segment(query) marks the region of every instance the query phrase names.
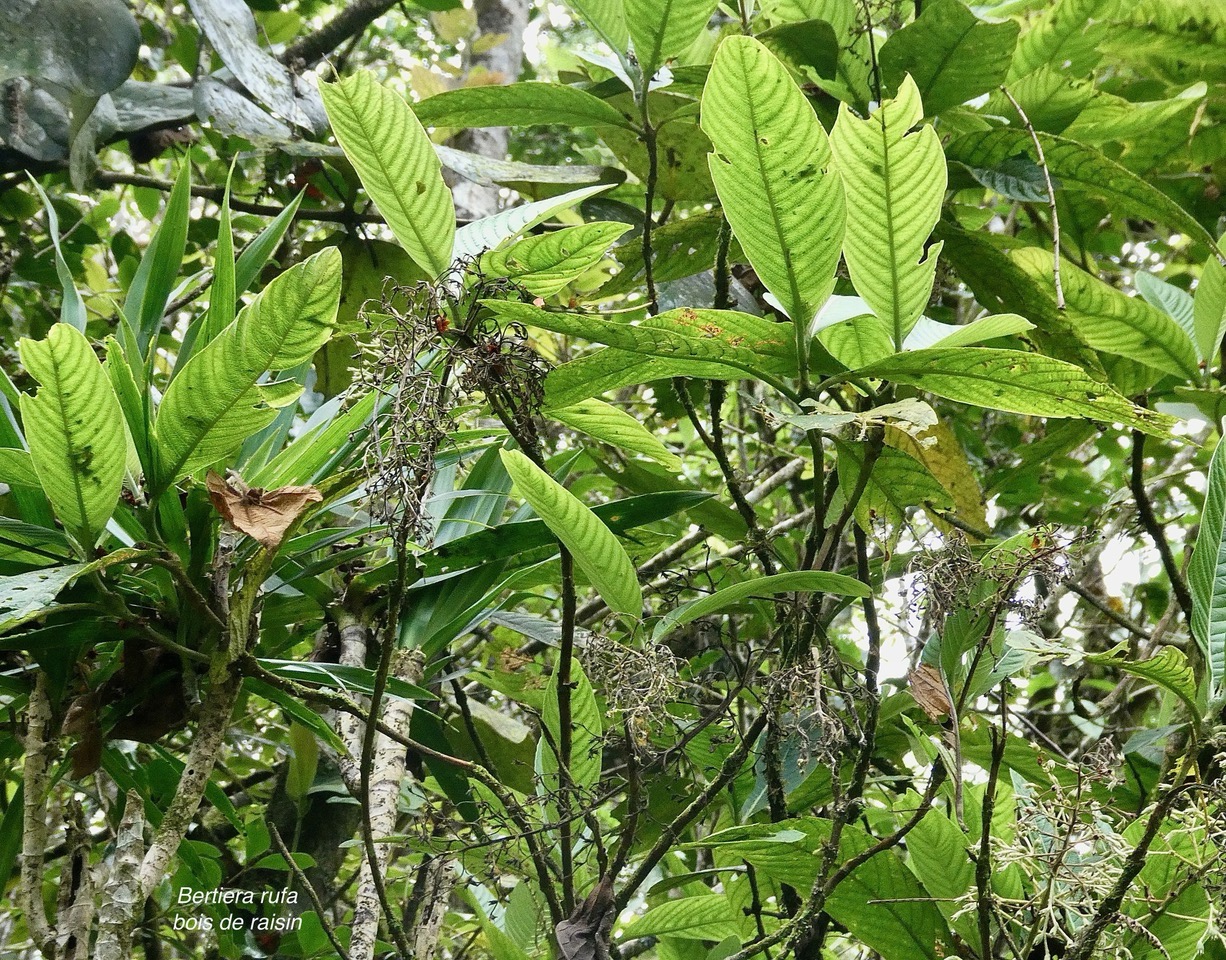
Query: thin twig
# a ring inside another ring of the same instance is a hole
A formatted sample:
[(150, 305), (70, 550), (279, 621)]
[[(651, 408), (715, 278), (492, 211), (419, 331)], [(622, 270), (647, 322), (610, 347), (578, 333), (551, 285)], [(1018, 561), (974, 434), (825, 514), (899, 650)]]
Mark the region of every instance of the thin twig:
[(1065, 300), (1061, 280), (1061, 248), (1059, 218), (1053, 184), (1041, 141), (1029, 118), (1019, 103), (1005, 86), (1001, 85), (1001, 90), (1017, 112), (1036, 149), (1037, 160), (1043, 175), (1049, 200), (1053, 242), (1053, 275), (1057, 309), (1063, 311), (1065, 307)]
[(324, 932), (340, 960), (349, 960), (349, 955), (339, 941), (316, 891), (304, 872), (295, 861), (274, 823), (270, 821), (268, 825), (271, 838), (279, 853), (287, 863), (297, 882), (303, 887), (315, 910), (317, 917)]

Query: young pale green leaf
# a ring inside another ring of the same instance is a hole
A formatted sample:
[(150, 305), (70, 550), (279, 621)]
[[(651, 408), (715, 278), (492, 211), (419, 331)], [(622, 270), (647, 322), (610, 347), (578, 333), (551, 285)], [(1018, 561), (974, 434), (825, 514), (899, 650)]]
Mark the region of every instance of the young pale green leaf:
[(1215, 255), (1211, 254), (1206, 262), (1195, 292), (1193, 304), (1194, 330), (1201, 355), (1207, 358), (1215, 357), (1226, 329), (1226, 268)]
[(62, 254), (60, 237), (58, 216), (50, 200), (39, 183), (31, 176), (30, 181), (41, 198), (47, 217), (48, 234), (54, 251), (56, 272), (61, 284), (62, 296), (60, 322), (69, 324), (82, 332), (85, 331), (87, 319), (84, 301), (76, 287), (70, 270)]
[(486, 305), (502, 320), (518, 322), (556, 332), (580, 337), (634, 353), (720, 364), (738, 368), (751, 375), (792, 374), (796, 368), (791, 324), (777, 323), (735, 311), (681, 308), (642, 321), (637, 324), (611, 321), (597, 316), (547, 311), (528, 304), (505, 301), (486, 301)]
[[(1159, 189), (1096, 149), (1066, 138), (1038, 133), (1050, 173), (1064, 188), (1089, 193), (1119, 207), (1129, 215), (1154, 221), (1184, 233), (1216, 250), (1213, 237), (1195, 218)], [(1035, 158), (1033, 141), (1026, 129), (999, 128), (956, 137), (944, 146), (947, 160), (960, 162), (971, 168), (991, 169), (1020, 154)]]
[(923, 108), (914, 80), (904, 78), (896, 98), (883, 104), (867, 120), (859, 120), (842, 104), (830, 141), (846, 194), (847, 228), (843, 249), (851, 279), (858, 293), (890, 329), (897, 350), (921, 314), (931, 294), (941, 243), (936, 244), (925, 254), (925, 244), (939, 217), (946, 184), (946, 167), (938, 137), (930, 125), (909, 133), (923, 118)]
[(20, 340), (19, 351), (24, 368), (42, 385), (35, 396), (21, 395), (20, 408), (31, 457), (44, 491), (59, 519), (87, 551), (91, 550), (112, 515), (119, 497), (127, 461), (127, 444), (123, 416), (111, 384), (85, 336), (73, 326), (56, 323), (44, 341)]
[(937, 0), (923, 6), (921, 14), (915, 21), (892, 34), (880, 50), (879, 61), (883, 77), (892, 88), (900, 89), (908, 74), (916, 83), (927, 113), (932, 116), (994, 90), (1005, 78), (1019, 33), (1018, 23), (1009, 20), (993, 23), (981, 21), (959, 0)]
[(1206, 664), (1210, 702), (1218, 702), (1226, 695), (1226, 446), (1219, 443), (1211, 459), (1204, 505), (1195, 547), (1187, 572), (1188, 586), (1193, 598), (1191, 625), (1192, 633)]
[(511, 279), (537, 297), (551, 297), (603, 259), (610, 245), (631, 228), (627, 223), (599, 222), (563, 229), (546, 234), (527, 237), (505, 248), (489, 251), (481, 257), (481, 266), (485, 273)]
[[(1153, 307), (1162, 311), (1174, 320), (1196, 344), (1196, 339), (1193, 297), (1181, 288), (1175, 286), (1144, 270), (1139, 270), (1134, 275), (1134, 285), (1142, 298)], [(1199, 358), (1204, 359), (1203, 353)]]
[(1026, 352), (979, 347), (907, 351), (854, 372), (856, 377), (877, 378), (909, 386), (958, 402), (1020, 414), (1059, 418), (1079, 418), (1108, 423), (1117, 423), (1156, 436), (1167, 437), (1175, 423), (1174, 418), (1136, 406), (1073, 364)]
[(642, 613), (642, 595), (635, 569), (624, 549), (608, 528), (577, 498), (519, 451), (502, 450), (501, 455), (503, 463), (517, 490), (570, 553), (609, 607), (614, 611), (636, 617)]
[(867, 597), (871, 591), (865, 584), (851, 577), (823, 571), (800, 571), (773, 575), (745, 581), (721, 588), (713, 593), (675, 608), (663, 617), (653, 632), (653, 642), (659, 642), (671, 632), (695, 620), (719, 611), (749, 598), (766, 598), (792, 592), (816, 592), (852, 597)]
[[(1066, 314), (1071, 325), (1092, 348), (1123, 356), (1185, 379), (1199, 380), (1198, 360), (1195, 346), (1185, 330), (1166, 314), (1152, 307), (1142, 298), (1128, 296), (1066, 261), (1061, 264), (1061, 283), (1066, 302)], [(1011, 255), (1014, 261), (1032, 277), (1054, 289), (1054, 263), (1050, 253), (1034, 247), (1016, 249)]]
[(616, 55), (624, 55), (627, 50), (629, 39), (623, 0), (567, 0), (567, 4), (575, 10), (609, 45)]
[(169, 386), (157, 414), (155, 433), (160, 453), (159, 477), (154, 489), (164, 489), (175, 480), (234, 453), (248, 437), (276, 418), (276, 408), (294, 400), (301, 388), (292, 382), (259, 383), (265, 372), (290, 369), (308, 361), (333, 333), (340, 293), (342, 256), (331, 246), (280, 275), (206, 347), (196, 353)]
[(833, 169), (829, 139), (807, 100), (784, 67), (761, 43), (748, 37), (730, 36), (721, 43), (708, 77), (702, 99), (702, 127), (716, 148), (708, 162), (723, 210), (747, 258), (766, 287), (779, 299), (788, 315), (804, 329), (831, 292), (844, 235), (845, 215), (843, 183)]
[(377, 83), (368, 72), (361, 71), (334, 83), (321, 85), (323, 100), (337, 140), (398, 241), (420, 266), (436, 276), (444, 274), (451, 262), (455, 233), (455, 212), (451, 194), (442, 178), (441, 163), (423, 126), (399, 94)]
[(167, 202), (161, 222), (143, 257), (129, 288), (123, 307), (123, 314), (134, 330), (142, 353), (147, 351), (161, 324), (162, 316), (178, 277), (185, 249), (190, 215), (191, 164), (184, 162)]
[[(571, 754), (568, 768), (571, 782), (578, 788), (590, 790), (599, 783), (602, 770), (602, 717), (593, 689), (577, 658), (572, 660), (570, 698)], [(546, 688), (541, 720), (551, 735), (551, 743), (555, 746), (561, 743), (561, 727), (559, 705), (558, 671), (555, 669)], [(550, 743), (541, 742), (542, 765), (545, 775), (555, 779), (559, 768), (558, 760)], [(550, 794), (563, 787), (560, 783), (550, 784)]]
[(508, 240), (517, 236), (563, 211), (571, 208), (590, 198), (610, 189), (611, 184), (598, 184), (571, 191), (562, 195), (509, 208), (491, 216), (479, 219), (465, 225), (457, 231), (454, 240), (453, 259), (458, 260), (469, 257), (476, 257), (485, 251), (495, 249)]
[(419, 121), (426, 126), (465, 128), (478, 127), (512, 127), (557, 124), (573, 127), (616, 126), (634, 129), (634, 124), (615, 108), (597, 97), (577, 87), (539, 82), (522, 82), (505, 85), (491, 85), (462, 88), (437, 94), (415, 104), (413, 108)]
[(636, 58), (642, 70), (644, 81), (648, 80), (670, 59), (682, 53), (692, 45), (706, 26), (718, 4), (718, 0), (624, 0), (625, 15)]
[(904, 342), (904, 349), (910, 350), (934, 347), (948, 348), (975, 345), (992, 339), (1024, 333), (1035, 326), (1018, 314), (992, 314), (963, 325), (947, 324), (922, 316)]
[(637, 419), (624, 411), (600, 400), (590, 399), (568, 407), (560, 408), (551, 408), (546, 412), (549, 417), (585, 434), (619, 449), (642, 454), (675, 472), (680, 471), (682, 464), (680, 458), (670, 450)]
[(234, 246), (231, 222), (230, 197), (230, 183), (228, 179), (220, 212), (216, 250), (214, 258), (214, 277), (209, 289), (209, 302), (207, 311), (198, 322), (199, 328), (194, 341), (194, 348), (202, 348), (234, 320), (238, 292), (236, 288)]

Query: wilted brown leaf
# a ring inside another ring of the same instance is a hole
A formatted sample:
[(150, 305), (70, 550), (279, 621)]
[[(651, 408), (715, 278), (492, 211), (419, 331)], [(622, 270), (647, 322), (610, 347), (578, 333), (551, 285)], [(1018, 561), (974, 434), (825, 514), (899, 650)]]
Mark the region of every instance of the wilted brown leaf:
[(270, 490), (248, 487), (235, 473), (225, 478), (211, 471), (207, 477), (207, 485), (212, 503), (218, 511), (233, 527), (257, 540), (268, 550), (275, 550), (280, 544), (289, 528), (312, 502), (322, 502), (322, 496), (315, 486), (288, 486)]
[(931, 720), (938, 720), (952, 711), (952, 705), (942, 676), (938, 668), (930, 664), (920, 663), (908, 676), (910, 690), (916, 702), (924, 711)]

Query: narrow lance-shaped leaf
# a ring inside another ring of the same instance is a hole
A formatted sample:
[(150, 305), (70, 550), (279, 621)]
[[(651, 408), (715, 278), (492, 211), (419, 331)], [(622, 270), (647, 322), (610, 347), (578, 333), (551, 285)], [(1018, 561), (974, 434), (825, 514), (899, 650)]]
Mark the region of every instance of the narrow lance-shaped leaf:
[(635, 569), (624, 549), (608, 528), (577, 498), (520, 452), (505, 450), (500, 452), (503, 463), (517, 490), (531, 506), (568, 551), (610, 608), (616, 612), (637, 616), (641, 615), (642, 595)]
[(334, 83), (321, 85), (324, 103), (338, 141), (398, 241), (420, 266), (437, 276), (443, 274), (450, 265), (455, 232), (455, 213), (452, 197), (442, 177), (441, 164), (420, 122), (399, 94), (377, 83), (368, 72), (360, 72)]
[(174, 480), (236, 451), (248, 437), (275, 419), (276, 408), (294, 400), (302, 389), (293, 381), (258, 382), (269, 370), (286, 370), (308, 361), (332, 334), (339, 300), (341, 255), (331, 246), (280, 275), (208, 346), (197, 352), (172, 382), (159, 408), (155, 429), (161, 461), (156, 489), (163, 490)]
[(31, 182), (41, 198), (47, 217), (48, 230), (55, 256), (55, 266), (62, 290), (60, 321), (69, 324), (84, 333), (87, 319), (84, 302), (76, 287), (70, 270), (63, 256), (61, 249), (58, 217), (50, 200), (39, 183), (31, 177)]
[(649, 79), (670, 59), (682, 53), (693, 44), (708, 22), (718, 4), (718, 0), (624, 0), (626, 20), (630, 36), (634, 43), (634, 50), (645, 80)]
[(1123, 425), (1155, 436), (1168, 437), (1175, 419), (1135, 405), (1103, 383), (1096, 381), (1075, 365), (1036, 354), (983, 347), (960, 347), (952, 349), (929, 349), (904, 352), (856, 371), (854, 377), (880, 379), (912, 386), (951, 400), (1014, 413), (1055, 418), (1078, 418)]
[(634, 129), (634, 124), (615, 108), (601, 99), (577, 87), (530, 81), (505, 85), (469, 87), (443, 92), (427, 98), (414, 105), (414, 112), (421, 124), (443, 127), (513, 127), (552, 124), (580, 127), (613, 125)]
[(57, 516), (87, 551), (91, 549), (111, 516), (118, 501), (126, 465), (127, 446), (122, 413), (107, 375), (83, 333), (66, 324), (55, 324), (44, 341), (21, 340), (19, 347), (22, 364), (42, 386), (35, 396), (21, 396), (20, 407), (30, 452), (39, 480)]
[(722, 41), (702, 95), (702, 127), (716, 148), (708, 161), (723, 210), (747, 257), (765, 286), (777, 297), (802, 334), (832, 290), (844, 232), (845, 215), (843, 183), (834, 171), (829, 141), (810, 105), (783, 65), (764, 46), (750, 37), (733, 36)]
[(1196, 289), (1193, 301), (1194, 328), (1201, 355), (1207, 358), (1216, 356), (1223, 335), (1226, 331), (1226, 269), (1215, 254), (1211, 254), (1206, 262)]
[(535, 296), (548, 297), (558, 293), (569, 283), (601, 261), (612, 243), (631, 228), (627, 223), (598, 222), (559, 230), (547, 234), (526, 237), (509, 246), (487, 252), (481, 259), (482, 268), (487, 273), (512, 279)]
[(894, 100), (885, 102), (866, 120), (858, 120), (844, 103), (830, 139), (846, 197), (848, 227), (842, 248), (854, 288), (891, 330), (897, 350), (927, 304), (932, 289), (941, 243), (935, 244), (925, 257), (924, 245), (937, 222), (946, 185), (946, 167), (939, 140), (931, 125), (910, 133), (923, 118), (923, 109), (915, 83), (907, 76)]
[(145, 353), (156, 336), (164, 312), (180, 270), (185, 249), (190, 213), (191, 165), (184, 162), (167, 202), (161, 223), (148, 247), (134, 276), (124, 303), (123, 314), (134, 330), (141, 351)]
[(549, 409), (546, 415), (567, 425), (578, 431), (620, 449), (643, 454), (675, 472), (683, 467), (680, 458), (666, 448), (661, 440), (647, 429), (639, 420), (622, 410), (600, 400), (590, 399), (568, 407)]
[(1208, 483), (1195, 547), (1187, 572), (1188, 585), (1193, 599), (1191, 626), (1193, 637), (1205, 661), (1210, 702), (1219, 701), (1226, 693), (1226, 447), (1219, 443), (1212, 457), (1208, 474)]

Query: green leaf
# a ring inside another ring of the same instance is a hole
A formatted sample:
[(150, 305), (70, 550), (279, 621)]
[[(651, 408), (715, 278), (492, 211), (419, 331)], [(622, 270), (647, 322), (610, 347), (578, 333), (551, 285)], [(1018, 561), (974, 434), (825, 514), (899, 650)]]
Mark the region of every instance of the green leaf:
[[(1184, 329), (1168, 316), (1152, 307), (1143, 299), (1126, 295), (1064, 260), (1061, 264), (1061, 284), (1066, 300), (1066, 314), (1071, 325), (1089, 345), (1098, 350), (1124, 356), (1185, 379), (1199, 380), (1199, 365), (1195, 347)], [(1054, 289), (1054, 263), (1050, 253), (1034, 246), (1014, 250), (1011, 258), (1031, 276)]]
[(937, 0), (923, 6), (922, 13), (915, 21), (892, 34), (880, 50), (879, 61), (883, 77), (892, 88), (899, 89), (908, 73), (917, 85), (928, 115), (935, 115), (995, 89), (1005, 78), (1020, 29), (1014, 21), (987, 23), (974, 16), (960, 0)]
[(1088, 655), (1084, 659), (1091, 663), (1115, 668), (1153, 682), (1173, 693), (1183, 701), (1189, 710), (1194, 722), (1199, 722), (1196, 679), (1184, 653), (1176, 647), (1164, 646), (1156, 655), (1141, 661), (1133, 660), (1125, 644), (1108, 652)]
[[(540, 519), (504, 523), (442, 543), (419, 557), (423, 576), (429, 577), (444, 573), (459, 571), (515, 556), (543, 547), (556, 546), (555, 537)], [(615, 534), (621, 534), (628, 530), (664, 519), (682, 510), (691, 510), (711, 499), (711, 494), (692, 490), (671, 490), (649, 493), (597, 505), (591, 511)]]
[(1118, 423), (1155, 436), (1168, 437), (1175, 419), (1134, 405), (1074, 365), (1040, 355), (1016, 351), (978, 347), (908, 351), (854, 372), (856, 377), (878, 378), (909, 385), (954, 401), (1021, 414), (1058, 418), (1080, 418), (1107, 423)]
[(143, 257), (129, 288), (123, 307), (123, 314), (136, 333), (140, 350), (144, 354), (157, 335), (166, 306), (177, 279), (184, 254), (190, 215), (191, 164), (184, 161), (169, 197), (159, 226)]
[(1193, 599), (1191, 626), (1193, 636), (1199, 647), (1206, 666), (1210, 703), (1218, 701), (1226, 694), (1226, 447), (1219, 443), (1210, 462), (1205, 500), (1195, 547), (1187, 572), (1188, 585)]
[(622, 410), (600, 400), (590, 399), (568, 407), (548, 409), (547, 415), (585, 434), (620, 449), (642, 454), (675, 472), (680, 471), (682, 467), (681, 459), (665, 447), (661, 440), (647, 429), (639, 420)]
[(844, 235), (845, 213), (842, 180), (835, 174), (829, 141), (811, 106), (781, 63), (759, 42), (748, 37), (732, 36), (722, 41), (710, 71), (702, 98), (702, 127), (716, 148), (708, 163), (725, 214), (752, 267), (803, 332), (831, 292)]
[(287, 740), (290, 751), (286, 774), (285, 789), (287, 797), (297, 803), (305, 800), (314, 781), (318, 767), (319, 755), (319, 745), (314, 732), (306, 726), (298, 722), (290, 722)]
[(657, 357), (620, 349), (606, 348), (565, 363), (549, 372), (546, 379), (546, 408), (571, 406), (589, 398), (624, 387), (680, 376), (709, 380), (740, 380), (746, 375), (739, 367), (678, 357)]
[(163, 490), (175, 480), (234, 453), (249, 436), (266, 426), (277, 416), (277, 408), (295, 399), (301, 388), (290, 379), (261, 384), (260, 379), (269, 370), (287, 370), (308, 361), (333, 333), (341, 283), (341, 255), (331, 246), (278, 276), (208, 346), (196, 353), (169, 386), (158, 411), (154, 432), (160, 452), (160, 473), (155, 489)]
[(904, 343), (904, 349), (912, 350), (934, 347), (948, 348), (974, 345), (993, 339), (1020, 334), (1032, 329), (1034, 325), (1016, 314), (1004, 313), (985, 316), (963, 325), (948, 324), (921, 317)]
[(393, 234), (414, 260), (434, 276), (441, 276), (450, 266), (455, 235), (455, 212), (451, 194), (443, 180), (440, 161), (422, 125), (400, 95), (376, 82), (369, 72), (361, 71), (334, 83), (320, 85), (324, 103), (337, 140), (353, 164), (368, 194), (377, 205)]
[(891, 332), (883, 321), (872, 313), (866, 313), (837, 323), (821, 330), (818, 335), (819, 341), (839, 363), (850, 369), (855, 369), (886, 358), (896, 352)]
[[(353, 694), (370, 695), (374, 690), (375, 672), (364, 667), (327, 663), (259, 658), (259, 665), (273, 675), (300, 683), (334, 689)], [(413, 701), (429, 701), (437, 699), (430, 691), (397, 678), (388, 676), (385, 688), (390, 695)]]
[(816, 592), (853, 597), (867, 597), (871, 591), (865, 584), (853, 578), (838, 574), (820, 571), (800, 571), (773, 575), (740, 582), (722, 588), (709, 595), (682, 605), (669, 612), (657, 625), (653, 633), (652, 641), (658, 643), (671, 632), (695, 620), (726, 608), (748, 598), (764, 598), (792, 592)]
[(1202, 356), (1207, 358), (1216, 357), (1223, 335), (1226, 331), (1226, 269), (1217, 257), (1211, 254), (1205, 264), (1194, 295), (1193, 309), (1196, 340)]
[(642, 613), (642, 595), (635, 569), (624, 549), (608, 528), (579, 500), (519, 451), (502, 450), (501, 458), (515, 488), (567, 549), (612, 610), (636, 617)]
[(87, 316), (84, 302), (76, 287), (70, 270), (62, 254), (58, 216), (50, 200), (39, 183), (31, 175), (30, 180), (42, 201), (47, 217), (48, 234), (54, 251), (56, 272), (61, 284), (62, 296), (60, 322), (69, 324), (82, 332), (86, 329)]
[[(592, 686), (584, 674), (577, 658), (572, 658), (570, 699), (571, 717), (571, 755), (569, 767), (570, 781), (578, 788), (590, 790), (600, 782), (602, 770), (602, 716)], [(550, 734), (553, 746), (561, 742), (558, 672), (556, 667), (546, 688), (541, 720)], [(543, 768), (546, 775), (555, 775), (558, 771), (557, 759), (552, 748), (541, 740)], [(562, 787), (557, 782), (549, 792)]]
[(1137, 291), (1146, 302), (1167, 314), (1195, 341), (1194, 301), (1192, 296), (1185, 291), (1144, 270), (1139, 270), (1134, 274), (1133, 281)]
[(230, 181), (228, 177), (220, 213), (216, 251), (214, 259), (214, 277), (209, 290), (209, 302), (207, 311), (198, 322), (200, 329), (194, 341), (194, 348), (203, 347), (234, 320), (238, 292), (236, 288), (234, 245), (231, 222), (230, 197)]
[[(1036, 131), (1051, 134), (1060, 134), (1075, 120), (1093, 97), (1094, 85), (1092, 78), (1073, 75), (1068, 71), (1054, 66), (1044, 66), (1009, 84), (1008, 89)], [(987, 115), (1007, 118), (1011, 127), (1025, 127), (1017, 108), (1003, 92), (997, 90), (989, 98), (982, 112)]]
[(44, 491), (58, 518), (86, 550), (91, 550), (117, 505), (126, 467), (127, 447), (123, 416), (111, 384), (85, 336), (69, 324), (54, 324), (44, 341), (20, 340), (19, 351), (24, 367), (42, 386), (35, 396), (22, 395), (20, 409), (32, 460)]
[[(1059, 180), (1064, 189), (1083, 191), (1117, 205), (1129, 215), (1154, 221), (1185, 234), (1215, 250), (1213, 238), (1195, 218), (1164, 193), (1096, 149), (1066, 138), (1038, 133), (1050, 174)], [(944, 146), (947, 160), (960, 162), (972, 168), (992, 168), (1021, 153), (1036, 159), (1033, 142), (1027, 131), (1009, 128), (967, 134), (953, 139)]]
[[(961, 899), (973, 888), (975, 881), (974, 865), (968, 853), (971, 842), (962, 829), (940, 810), (933, 808), (928, 811), (907, 837), (908, 866), (958, 934), (968, 942), (975, 942), (977, 927), (974, 917), (964, 911), (960, 919), (952, 919), (966, 903)], [(919, 798), (911, 793), (910, 798), (918, 802)]]
[(650, 936), (690, 940), (720, 941), (726, 938), (740, 936), (740, 917), (738, 911), (728, 897), (721, 895), (701, 895), (666, 901), (648, 910), (643, 916), (632, 921), (623, 929), (623, 939), (627, 940)]
[(23, 485), (41, 488), (41, 484), (34, 466), (33, 459), (27, 451), (16, 448), (0, 448), (0, 483), (11, 485)]
[(528, 304), (505, 301), (483, 301), (501, 320), (521, 323), (650, 356), (684, 358), (736, 367), (752, 375), (794, 373), (796, 368), (790, 324), (782, 324), (734, 311), (682, 308), (648, 318), (636, 324), (612, 321), (596, 316), (547, 311)]
[(930, 125), (909, 133), (923, 118), (923, 108), (914, 81), (905, 79), (895, 100), (885, 102), (866, 120), (858, 120), (844, 103), (831, 136), (831, 145), (846, 194), (847, 230), (843, 245), (849, 272), (856, 290), (891, 330), (896, 348), (901, 349), (903, 340), (924, 310), (931, 294), (941, 243), (936, 244), (925, 254), (925, 242), (939, 218), (946, 185), (946, 168), (939, 139)]
[(478, 256), (484, 251), (498, 248), (502, 243), (551, 218), (556, 214), (579, 204), (585, 200), (610, 189), (611, 184), (597, 184), (572, 191), (562, 195), (509, 208), (491, 216), (476, 220), (460, 228), (455, 235), (453, 256), (455, 260)]
[(603, 100), (577, 87), (539, 82), (521, 82), (505, 85), (492, 85), (462, 88), (437, 94), (415, 104), (413, 109), (420, 123), (429, 126), (462, 128), (483, 127), (512, 127), (557, 124), (573, 127), (586, 127), (608, 125), (634, 129), (634, 124), (621, 113)]
[(567, 0), (568, 5), (578, 12), (583, 19), (607, 42), (616, 55), (624, 55), (628, 47), (629, 34), (622, 0)]
[(1043, 66), (1052, 65), (1074, 76), (1082, 76), (1095, 66), (1100, 58), (1100, 44), (1110, 26), (1110, 17), (1118, 5), (1117, 0), (1059, 0), (1047, 5), (1040, 16), (1032, 22), (1019, 40), (1009, 71), (1009, 79), (1018, 79)]
[(598, 222), (564, 229), (541, 235), (527, 237), (505, 248), (490, 251), (482, 256), (481, 267), (485, 273), (512, 279), (535, 296), (548, 298), (604, 259), (610, 245), (630, 229), (629, 224)]
[(635, 56), (641, 68), (645, 84), (669, 60), (686, 51), (695, 41), (706, 26), (718, 4), (718, 0), (624, 0), (625, 15), (630, 36), (633, 41)]

